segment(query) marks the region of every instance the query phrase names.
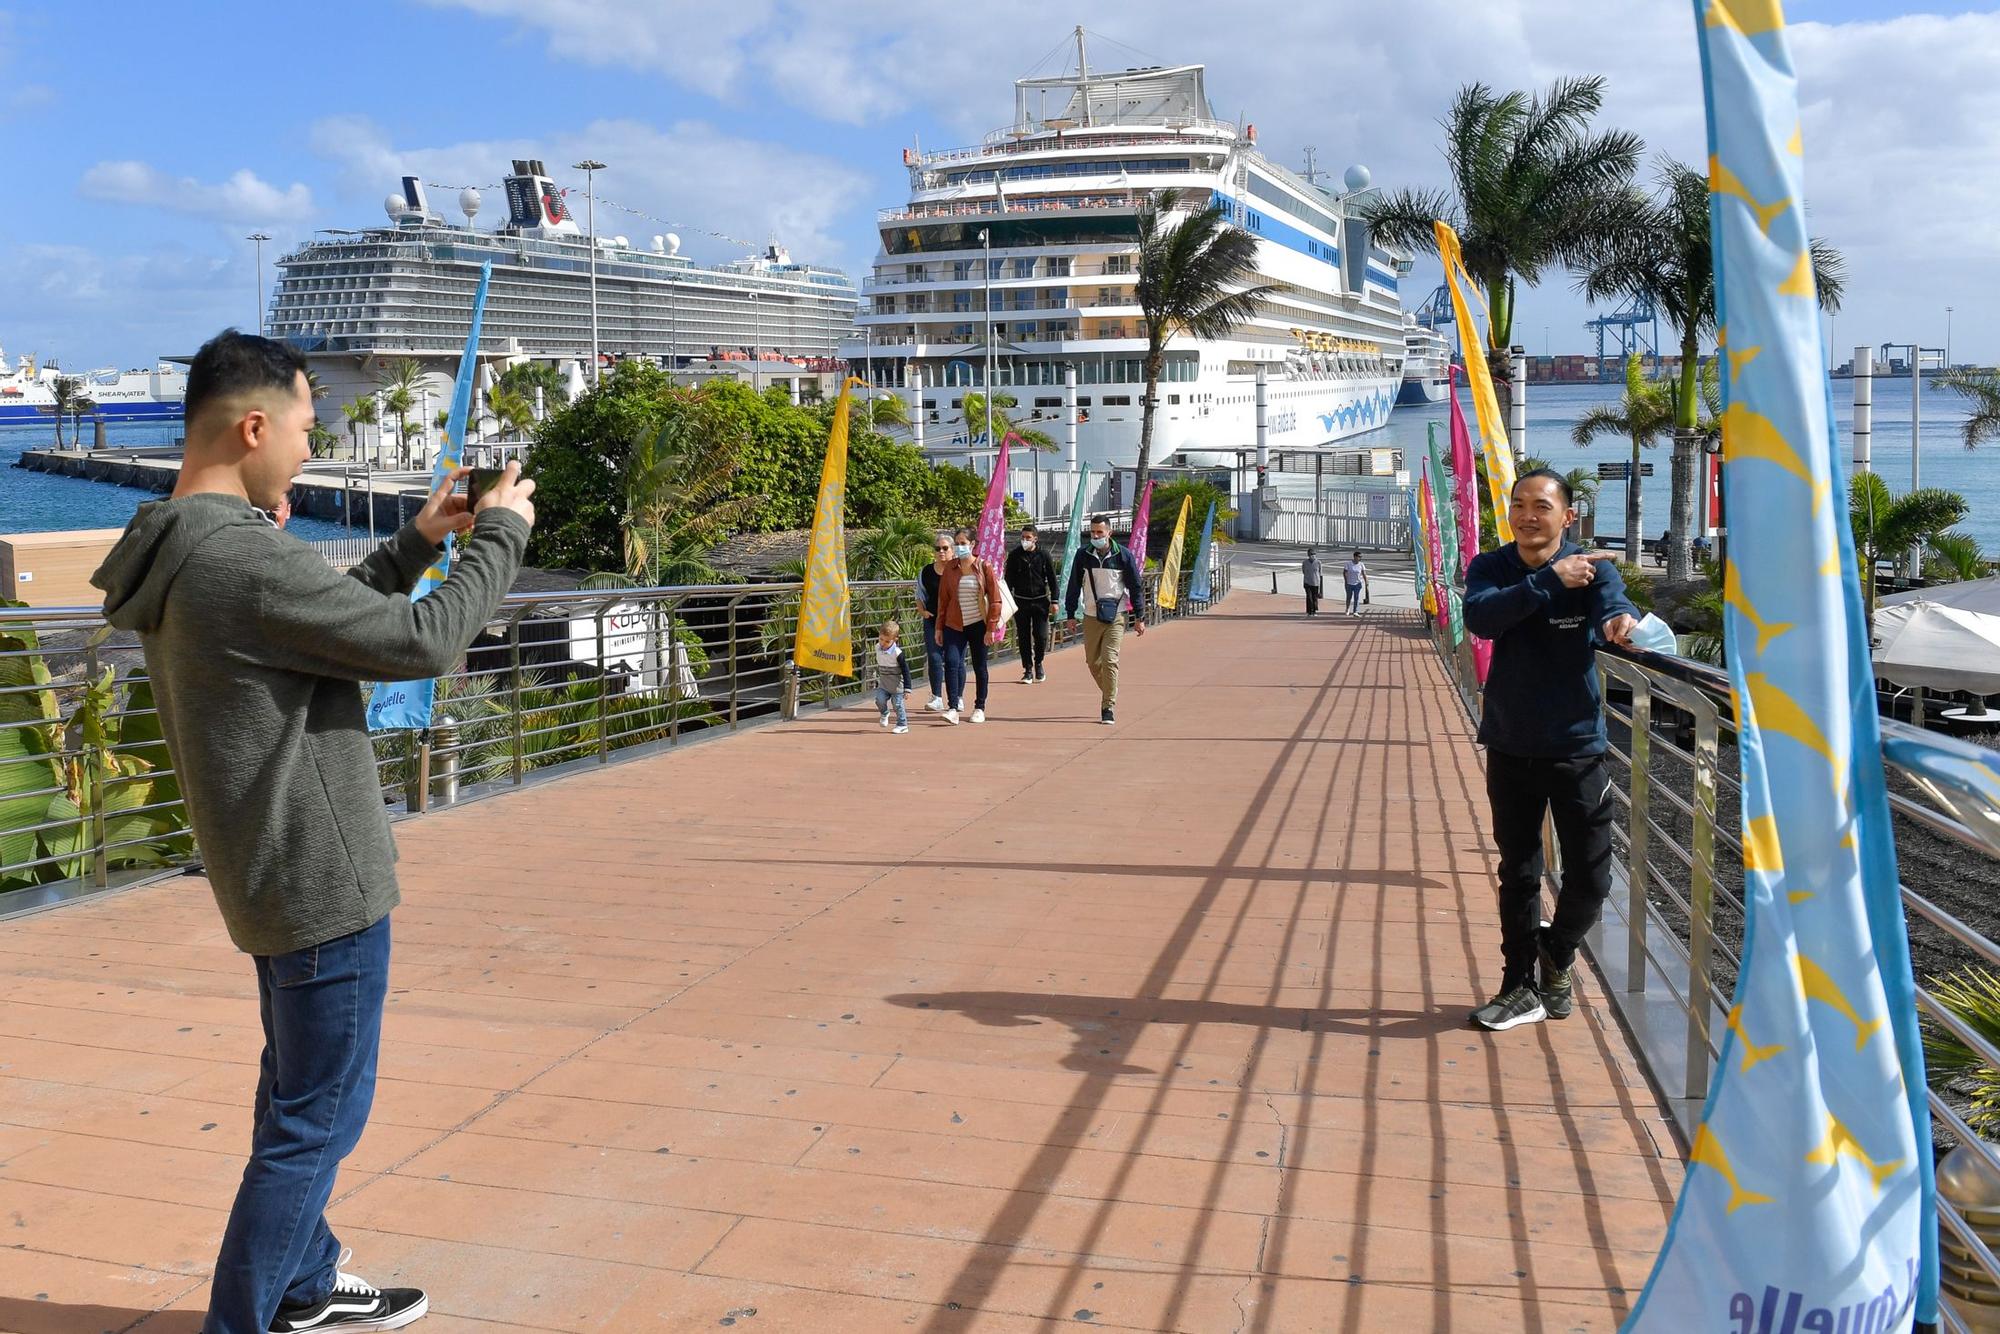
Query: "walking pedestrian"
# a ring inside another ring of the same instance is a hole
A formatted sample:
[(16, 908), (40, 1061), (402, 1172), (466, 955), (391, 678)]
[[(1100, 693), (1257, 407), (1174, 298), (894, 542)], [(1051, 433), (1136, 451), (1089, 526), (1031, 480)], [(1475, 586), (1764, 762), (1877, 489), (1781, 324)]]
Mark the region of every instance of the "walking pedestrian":
[(889, 619), (881, 625), (876, 650), (877, 682), (876, 694), (881, 726), (891, 728), (891, 705), (894, 712), (894, 732), (901, 735), (909, 731), (904, 697), (911, 687), (911, 675), (906, 657), (900, 645), (900, 625), (895, 619)]
[(943, 711), (947, 706), (946, 675), (937, 614), (938, 594), (945, 571), (954, 563), (954, 545), (950, 533), (939, 533), (934, 540), (934, 561), (919, 572), (917, 591), (922, 620), (927, 678), (931, 697), (925, 705), (927, 711)]
[(1316, 616), (1322, 588), (1322, 566), (1317, 558), (1315, 548), (1307, 547), (1301, 568), (1307, 616)]
[[(1471, 1014), (1474, 1024), (1497, 1031), (1573, 1012), (1572, 969), (1578, 946), (1598, 918), (1610, 887), (1613, 804), (1594, 653), (1599, 642), (1627, 645), (1638, 620), (1610, 552), (1583, 550), (1563, 537), (1575, 517), (1569, 484), (1559, 473), (1539, 468), (1517, 479), (1509, 508), (1515, 541), (1474, 558), (1468, 571), (1463, 615), (1469, 632), (1493, 642), (1478, 738), (1487, 748), (1486, 782), (1499, 858), (1499, 897), (1503, 974), (1498, 994)], [(1550, 925), (1541, 927), (1544, 812), (1552, 813), (1561, 854), (1562, 884)]]
[(953, 532), (953, 562), (942, 575), (937, 610), (949, 702), (944, 714), (946, 722), (958, 724), (963, 708), (968, 656), (976, 682), (976, 695), (969, 721), (983, 724), (990, 682), (987, 637), (1002, 621), (1002, 606), (998, 574), (990, 563), (974, 555), (972, 532), (962, 527)]
[(1015, 629), (1021, 655), (1023, 684), (1045, 681), (1045, 658), (1049, 642), (1050, 620), (1058, 590), (1056, 573), (1051, 557), (1040, 548), (1035, 524), (1029, 523), (1022, 526), (1019, 543), (1007, 557), (1004, 573), (1005, 580), (1016, 601)]
[[(339, 1165), (361, 1138), (372, 1105), (391, 950), (390, 912), (399, 901), (394, 851), (359, 683), (429, 679), (451, 670), (511, 586), (534, 524), (533, 487), (514, 463), (471, 513), (450, 479), (432, 494), (413, 520), (345, 576), (271, 519), (306, 458), (314, 412), (302, 355), (282, 343), (228, 330), (200, 348), (186, 377), (184, 461), (171, 497), (142, 505), (95, 575), (111, 625), (139, 634), (162, 728), (214, 896), (232, 943), (253, 957), (265, 1040), (253, 1102), (251, 1152), (224, 1232), (209, 1297), (205, 1334), (400, 1328), (425, 1314), (429, 1298), (417, 1288), (378, 1289), (343, 1270), (347, 1256), (324, 1216)], [(408, 599), (449, 533), (475, 530), (450, 576), (418, 603)]]
[(1086, 665), (1099, 688), (1101, 698), (1100, 723), (1113, 725), (1118, 686), (1119, 655), (1124, 629), (1123, 601), (1129, 597), (1135, 617), (1134, 632), (1141, 637), (1146, 632), (1143, 576), (1130, 552), (1112, 542), (1109, 518), (1099, 514), (1091, 519), (1088, 545), (1078, 553), (1069, 572), (1064, 599), (1065, 615), (1072, 629), (1078, 625), (1078, 601), (1087, 582), (1089, 586), (1089, 617), (1082, 622)]
[(1343, 567), (1343, 579), (1346, 597), (1346, 615), (1360, 617), (1362, 603), (1367, 593), (1368, 572), (1360, 551), (1356, 550)]

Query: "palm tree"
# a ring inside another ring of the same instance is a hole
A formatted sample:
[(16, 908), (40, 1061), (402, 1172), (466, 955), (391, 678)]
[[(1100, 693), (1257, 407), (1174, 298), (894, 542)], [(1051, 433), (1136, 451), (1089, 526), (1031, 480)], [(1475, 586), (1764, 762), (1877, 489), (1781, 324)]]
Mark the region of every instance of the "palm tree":
[(58, 375), (50, 382), (51, 404), (42, 410), (54, 416), (57, 430), (56, 447), (59, 451), (65, 446), (64, 427), (65, 421), (75, 416), (79, 409), (79, 404), (85, 401), (84, 381), (81, 377)]
[(1435, 221), (1444, 220), (1458, 234), (1467, 271), (1483, 289), (1488, 311), (1489, 362), (1504, 409), (1511, 398), (1507, 350), (1511, 342), (1517, 280), (1533, 288), (1549, 267), (1578, 267), (1630, 213), (1632, 179), (1644, 146), (1637, 136), (1620, 130), (1592, 134), (1590, 124), (1602, 105), (1603, 77), (1560, 78), (1534, 97), (1518, 90), (1501, 95), (1480, 82), (1461, 87), (1443, 124), (1451, 190), (1403, 189), (1382, 196), (1363, 211), (1377, 241), (1427, 253), (1436, 253)]
[(704, 389), (669, 388), (663, 396), (681, 410), (669, 412), (658, 430), (643, 436), (632, 450), (626, 473), (626, 512), (623, 523), (627, 573), (654, 586), (723, 582), (705, 555), (762, 505), (762, 495), (736, 495), (731, 492), (742, 442), (730, 433), (716, 428), (716, 414), (704, 410), (709, 402)]
[(936, 530), (928, 521), (908, 515), (898, 515), (884, 519), (881, 526), (860, 536), (849, 552), (850, 575), (857, 580), (915, 580), (924, 565), (930, 562)]
[[(1706, 176), (1669, 157), (1658, 168), (1659, 193), (1650, 200), (1633, 202), (1620, 223), (1608, 229), (1593, 248), (1578, 287), (1593, 301), (1646, 296), (1675, 331), (1681, 349), (1676, 401), (1667, 579), (1686, 580), (1694, 573), (1689, 545), (1693, 521), (1700, 436), (1699, 344), (1704, 336), (1717, 333), (1715, 276), (1710, 233), (1710, 188)], [(1816, 239), (1810, 245), (1818, 303), (1830, 313), (1837, 313), (1844, 288), (1844, 262), (1831, 247)]]
[(345, 420), (350, 441), (350, 452), (354, 457), (359, 458), (357, 438), (358, 428), (364, 425), (374, 425), (379, 419), (379, 403), (373, 395), (361, 394), (351, 401), (342, 405), (341, 412)]
[(1579, 446), (1589, 446), (1599, 435), (1614, 434), (1630, 439), (1632, 456), (1625, 497), (1625, 547), (1627, 564), (1639, 564), (1641, 557), (1641, 525), (1642, 449), (1653, 446), (1659, 436), (1673, 426), (1673, 405), (1664, 387), (1644, 380), (1641, 371), (1641, 358), (1635, 354), (1627, 358), (1625, 391), (1617, 405), (1602, 405), (1591, 409), (1573, 425), (1572, 440)]
[(1945, 532), (1928, 538), (1928, 553), (1922, 567), (1923, 578), (1933, 583), (1947, 583), (1980, 579), (1988, 576), (1987, 558), (1975, 538), (1968, 534), (1957, 532)]
[(1927, 544), (1960, 522), (1968, 511), (1967, 501), (1956, 492), (1935, 488), (1921, 488), (1901, 496), (1893, 496), (1879, 474), (1864, 471), (1851, 478), (1849, 514), (1857, 558), (1860, 563), (1865, 603), (1871, 617), (1875, 604), (1876, 565), (1880, 560), (1896, 557), (1920, 545)]
[(495, 383), (495, 389), (517, 394), (530, 405), (531, 413), (537, 389), (541, 389), (545, 412), (564, 405), (567, 401), (562, 371), (553, 363), (544, 361), (530, 361), (511, 366), (502, 372)]
[(309, 449), (311, 457), (316, 458), (330, 457), (337, 438), (334, 432), (316, 419), (308, 432)]
[(423, 371), (419, 363), (409, 358), (402, 358), (393, 363), (381, 381), (384, 387), (382, 402), (384, 408), (390, 413), (398, 431), (398, 466), (407, 468), (408, 464), (408, 436), (414, 424), (406, 418), (416, 403)]
[(1142, 206), (1138, 216), (1139, 247), (1136, 298), (1144, 319), (1147, 347), (1142, 364), (1145, 386), (1133, 513), (1150, 477), (1154, 420), (1168, 342), (1183, 331), (1202, 341), (1220, 340), (1256, 314), (1261, 299), (1279, 290), (1279, 285), (1250, 285), (1259, 241), (1250, 233), (1227, 225), (1225, 209), (1214, 201), (1169, 221), (1184, 208), (1182, 191), (1166, 190)]
[[(870, 400), (869, 421), (877, 431), (887, 427), (908, 427), (910, 423), (908, 406), (902, 398), (893, 394), (874, 397)], [(1001, 405), (1000, 398), (996, 396), (995, 403), (996, 408)]]
[[(991, 397), (990, 418), (994, 440), (1004, 439), (1010, 432), (1035, 449), (1051, 452), (1057, 447), (1053, 439), (1043, 431), (1018, 424), (1011, 411), (1018, 407), (1018, 397), (1004, 391), (996, 391)], [(964, 394), (960, 421), (964, 424), (968, 440), (974, 436), (976, 430), (985, 432), (989, 410), (987, 396), (975, 390)], [(881, 401), (902, 406), (900, 399), (889, 398)]]
[(2000, 437), (2000, 373), (1949, 369), (1935, 380), (1941, 386), (1955, 390), (1973, 401), (1971, 413), (1963, 427), (1963, 436), (1966, 448), (1976, 448), (1981, 441)]
[(487, 407), (492, 416), (498, 420), (504, 432), (510, 432), (517, 439), (525, 436), (536, 426), (532, 401), (520, 392), (497, 385), (487, 393)]

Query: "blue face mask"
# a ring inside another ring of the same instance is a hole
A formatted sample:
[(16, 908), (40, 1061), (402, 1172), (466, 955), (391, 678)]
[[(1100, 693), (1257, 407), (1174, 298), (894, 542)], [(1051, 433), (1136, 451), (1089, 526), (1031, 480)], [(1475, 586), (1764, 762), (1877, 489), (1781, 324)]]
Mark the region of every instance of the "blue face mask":
[(956, 545), (955, 550), (958, 557), (962, 559), (968, 557), (972, 554), (972, 546), (961, 543)]
[(1110, 540), (1107, 536), (1102, 538), (1093, 536), (1090, 540), (1093, 548), (1100, 551), (1106, 550), (1110, 545)]

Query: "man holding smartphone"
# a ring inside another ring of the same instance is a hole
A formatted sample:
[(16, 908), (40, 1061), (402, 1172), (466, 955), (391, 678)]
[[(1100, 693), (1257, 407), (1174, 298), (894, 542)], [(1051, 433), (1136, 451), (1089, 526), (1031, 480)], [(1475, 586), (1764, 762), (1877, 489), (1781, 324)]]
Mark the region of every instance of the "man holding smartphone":
[[(390, 958), (390, 911), (399, 901), (393, 844), (366, 725), (361, 682), (427, 679), (450, 671), (511, 586), (534, 522), (533, 487), (513, 464), (472, 509), (452, 478), (434, 492), (415, 519), (344, 577), (271, 520), (307, 457), (314, 414), (302, 356), (279, 342), (227, 330), (200, 348), (187, 376), (184, 462), (171, 498), (144, 504), (94, 577), (112, 625), (139, 633), (163, 731), (213, 893), (233, 943), (254, 959), (265, 1042), (254, 1100), (252, 1150), (221, 1242), (203, 1334), (397, 1329), (424, 1316), (429, 1300), (419, 1289), (380, 1290), (341, 1269), (346, 1256), (323, 1216), (339, 1165), (363, 1135), (372, 1101)], [(477, 532), (444, 583), (418, 603), (407, 597), (450, 533)]]
[[(1470, 1015), (1476, 1025), (1495, 1031), (1572, 1014), (1572, 966), (1581, 941), (1597, 920), (1610, 887), (1613, 806), (1595, 658), (1598, 642), (1627, 645), (1638, 620), (1610, 552), (1585, 552), (1563, 537), (1575, 517), (1568, 481), (1550, 469), (1535, 469), (1516, 480), (1508, 513), (1516, 540), (1474, 559), (1467, 571), (1464, 618), (1467, 630), (1494, 643), (1478, 738), (1488, 749), (1486, 782), (1499, 858), (1499, 903), (1503, 972), (1499, 994)], [(1544, 813), (1552, 813), (1562, 856), (1562, 885), (1550, 925), (1541, 927)]]

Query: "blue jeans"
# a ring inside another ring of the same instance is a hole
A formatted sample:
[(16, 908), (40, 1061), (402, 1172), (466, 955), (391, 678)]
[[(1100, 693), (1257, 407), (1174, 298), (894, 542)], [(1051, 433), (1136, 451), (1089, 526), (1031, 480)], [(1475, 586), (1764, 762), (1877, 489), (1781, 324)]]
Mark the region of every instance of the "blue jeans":
[(204, 1334), (267, 1334), (280, 1306), (317, 1305), (332, 1289), (340, 1247), (324, 1217), (339, 1165), (361, 1139), (372, 1103), (391, 948), (390, 922), (386, 916), (369, 928), (290, 954), (254, 957), (265, 1040), (255, 1101), (252, 1151), (226, 1227), (216, 1268)]
[(985, 623), (975, 623), (966, 629), (956, 629), (941, 625), (946, 681), (949, 692), (947, 704), (952, 708), (962, 708), (966, 677), (966, 660), (969, 653), (976, 682), (975, 708), (983, 710), (987, 700), (989, 677)]
[(941, 626), (935, 617), (926, 617), (924, 621), (924, 631), (927, 675), (930, 690), (933, 696), (942, 697), (946, 695), (946, 675), (942, 648), (936, 637)]
[(1346, 595), (1346, 611), (1351, 614), (1359, 612), (1363, 589), (1363, 585), (1347, 585), (1345, 589)]
[(878, 686), (875, 693), (878, 710), (885, 716), (889, 713), (893, 701), (895, 719), (897, 726), (907, 726), (907, 720), (904, 699), (905, 693), (900, 687), (893, 691)]

